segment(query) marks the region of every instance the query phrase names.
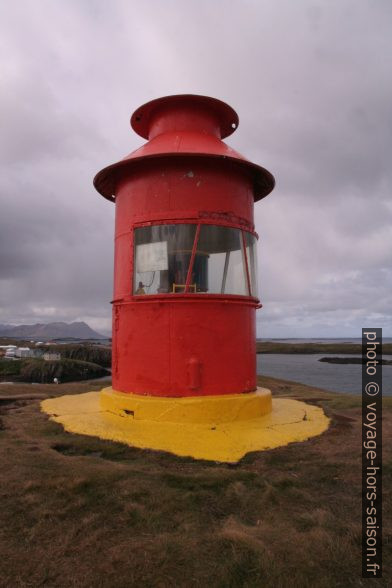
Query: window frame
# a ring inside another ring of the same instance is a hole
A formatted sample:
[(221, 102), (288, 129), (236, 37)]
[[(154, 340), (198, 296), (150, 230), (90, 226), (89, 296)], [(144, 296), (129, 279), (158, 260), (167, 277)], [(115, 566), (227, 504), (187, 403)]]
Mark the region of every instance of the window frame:
[[(132, 273), (131, 278), (131, 297), (137, 300), (146, 300), (167, 298), (171, 299), (185, 296), (195, 298), (221, 298), (246, 299), (259, 300), (258, 296), (252, 294), (252, 284), (246, 242), (245, 233), (252, 235), (258, 243), (259, 237), (257, 232), (246, 228), (240, 225), (222, 221), (216, 222), (217, 219), (203, 219), (202, 223), (199, 219), (165, 219), (163, 220), (140, 222), (132, 226), (131, 247), (132, 262), (131, 269)], [(196, 228), (187, 275), (184, 292), (175, 292), (159, 293), (144, 295), (138, 295), (134, 293), (136, 273), (136, 261), (135, 230), (145, 227), (150, 227), (162, 225), (174, 225), (177, 224), (187, 224), (194, 225)], [(191, 280), (201, 228), (206, 225), (236, 229), (240, 232), (241, 252), (245, 277), (245, 286), (248, 294), (212, 293), (203, 293), (193, 292), (190, 290)], [(256, 277), (259, 269), (255, 267)]]

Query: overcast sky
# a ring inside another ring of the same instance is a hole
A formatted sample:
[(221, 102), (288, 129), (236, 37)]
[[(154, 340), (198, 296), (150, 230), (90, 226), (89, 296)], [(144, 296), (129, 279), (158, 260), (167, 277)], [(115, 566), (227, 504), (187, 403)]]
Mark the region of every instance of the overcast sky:
[(0, 161), (0, 323), (25, 323), (85, 320), (96, 330), (109, 331), (111, 310), (114, 206), (96, 193), (91, 182), (97, 171), (140, 146), (143, 140), (129, 129), (129, 115), (141, 104), (156, 97), (178, 93), (195, 93), (214, 96), (228, 102), (240, 114), (239, 130), (226, 141), (250, 159), (272, 171), (278, 183), (273, 193), (256, 205), (256, 228), (259, 234), (260, 289), (264, 308), (257, 315), (259, 337), (360, 336), (360, 327), (384, 327), (384, 335), (392, 336), (391, 304), (392, 300), (392, 2), (379, 0), (151, 0), (137, 1), (71, 0), (0, 1)]

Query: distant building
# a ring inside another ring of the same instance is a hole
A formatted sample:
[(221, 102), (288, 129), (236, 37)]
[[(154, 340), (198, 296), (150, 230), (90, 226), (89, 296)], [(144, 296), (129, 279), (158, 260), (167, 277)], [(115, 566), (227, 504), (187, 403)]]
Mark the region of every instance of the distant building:
[(46, 361), (56, 361), (61, 359), (61, 357), (60, 353), (51, 352), (47, 352), (43, 354), (43, 359)]
[(0, 357), (8, 358), (13, 357), (14, 357), (14, 352), (15, 350), (14, 346), (5, 345), (1, 345), (0, 348)]
[(27, 347), (21, 347), (15, 349), (15, 357), (20, 358), (24, 358), (31, 357), (33, 356), (33, 352)]

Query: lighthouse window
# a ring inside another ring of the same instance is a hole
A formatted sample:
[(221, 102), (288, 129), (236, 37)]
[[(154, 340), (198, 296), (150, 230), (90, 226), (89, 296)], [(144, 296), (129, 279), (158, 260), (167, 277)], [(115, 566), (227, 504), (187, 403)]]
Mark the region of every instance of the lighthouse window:
[(254, 235), (236, 228), (204, 224), (198, 226), (194, 224), (171, 224), (136, 228), (134, 234), (134, 295), (195, 293), (249, 296), (257, 297), (257, 276), (256, 239)]
[(169, 225), (160, 225), (137, 228), (135, 232), (134, 242), (135, 252), (134, 295), (169, 293), (179, 293), (184, 292), (196, 231), (196, 225), (188, 224), (173, 224)]
[(248, 267), (250, 283), (251, 293), (252, 296), (258, 298), (258, 290), (257, 267), (258, 267), (257, 260), (257, 240), (255, 236), (249, 233), (244, 231), (243, 233), (245, 242), (246, 251)]
[(195, 258), (194, 271), (196, 275), (197, 291), (206, 293), (221, 294), (249, 295), (246, 270), (244, 243), (242, 236), (242, 231), (238, 229), (212, 225), (201, 225), (200, 234)]

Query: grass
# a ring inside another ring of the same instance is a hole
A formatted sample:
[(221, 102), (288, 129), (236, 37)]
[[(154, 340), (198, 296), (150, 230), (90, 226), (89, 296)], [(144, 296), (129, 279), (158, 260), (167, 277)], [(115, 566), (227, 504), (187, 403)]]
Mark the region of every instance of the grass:
[[(327, 392), (292, 382), (263, 377), (258, 382), (273, 390), (274, 395), (302, 399), (323, 406), (333, 422), (326, 433), (307, 442), (247, 455), (238, 465), (226, 465), (181, 458), (160, 452), (144, 451), (120, 444), (68, 433), (40, 412), (38, 400), (8, 401), (1, 404), (1, 396), (25, 394), (33, 388), (24, 384), (0, 387), (0, 550), (0, 586), (5, 587), (171, 587), (289, 587), (371, 586), (374, 582), (361, 579), (360, 397)], [(377, 585), (386, 587), (391, 576), (391, 492), (392, 460), (390, 444), (384, 442), (384, 580), (378, 580)], [(100, 389), (99, 381), (35, 386), (34, 391), (50, 396)], [(384, 440), (391, 437), (392, 398), (384, 402)]]
[(0, 377), (3, 381), (8, 380), (26, 382), (32, 382), (47, 383), (52, 382), (55, 376), (63, 382), (82, 380), (101, 377), (108, 375), (108, 371), (101, 366), (96, 364), (84, 361), (65, 359), (54, 361), (46, 361), (42, 359), (34, 358), (25, 358), (27, 359), (13, 360), (0, 359)]

